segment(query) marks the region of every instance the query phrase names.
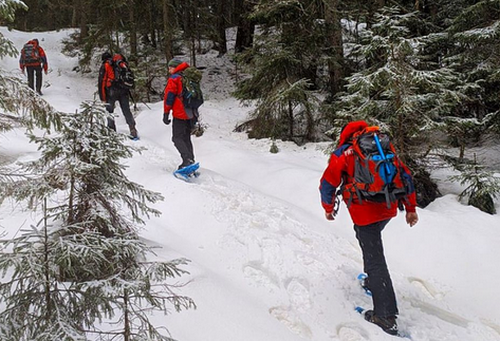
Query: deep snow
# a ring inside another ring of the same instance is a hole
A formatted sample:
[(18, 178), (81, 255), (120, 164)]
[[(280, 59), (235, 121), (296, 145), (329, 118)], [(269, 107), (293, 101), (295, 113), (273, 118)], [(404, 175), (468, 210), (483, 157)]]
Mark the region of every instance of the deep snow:
[[(206, 66), (203, 86), (208, 100), (201, 109), (202, 121), (209, 126), (204, 135), (193, 139), (197, 161), (201, 162), (201, 177), (192, 183), (184, 183), (170, 174), (181, 160), (171, 141), (171, 127), (162, 124), (162, 103), (140, 104), (136, 119), (141, 140), (133, 143), (148, 148), (127, 161), (129, 178), (163, 195), (166, 200), (155, 205), (163, 214), (148, 221), (141, 235), (150, 245), (161, 246), (157, 256), (161, 259), (184, 257), (193, 261), (185, 268), (192, 273), (182, 280), (191, 282), (180, 290), (195, 300), (198, 309), (153, 317), (157, 324), (167, 326), (174, 338), (183, 341), (209, 341), (390, 340), (395, 339), (364, 320), (354, 310), (355, 305), (371, 306), (369, 298), (364, 296), (355, 279), (362, 268), (360, 252), (345, 205), (334, 222), (326, 221), (319, 201), (318, 184), (328, 158), (324, 151), (326, 143), (310, 144), (302, 147), (278, 141), (279, 154), (269, 154), (270, 140), (248, 140), (245, 134), (232, 132), (236, 124), (242, 121), (250, 110), (229, 96), (230, 84), (224, 77), (235, 73), (227, 58), (217, 58), (215, 52), (199, 58), (198, 66)], [(402, 213), (390, 223), (384, 232), (386, 255), (398, 298), (401, 328), (411, 333), (413, 340), (500, 340), (499, 275), (500, 215), (491, 216), (458, 202), (459, 187), (446, 181), (449, 171), (441, 170), (437, 175), (446, 194), (424, 209), (419, 209), (420, 222), (413, 228), (406, 226)], [(78, 60), (61, 54), (61, 41), (70, 31), (31, 33), (10, 31), (2, 27), (0, 31), (20, 48), (29, 39), (37, 37), (49, 58), (49, 74), (44, 77), (43, 98), (57, 109), (66, 112), (75, 112), (82, 101), (94, 98), (98, 60), (91, 74), (82, 75), (72, 71)], [(36, 148), (28, 143), (21, 130), (15, 130), (0, 136), (0, 153), (17, 160), (32, 159)], [(6, 204), (0, 208), (0, 230), (12, 235), (35, 219), (35, 215), (22, 212), (18, 206)], [(5, 58), (0, 63), (3, 72), (21, 75), (16, 58)], [(118, 132), (127, 133), (127, 128), (121, 110), (116, 109)]]

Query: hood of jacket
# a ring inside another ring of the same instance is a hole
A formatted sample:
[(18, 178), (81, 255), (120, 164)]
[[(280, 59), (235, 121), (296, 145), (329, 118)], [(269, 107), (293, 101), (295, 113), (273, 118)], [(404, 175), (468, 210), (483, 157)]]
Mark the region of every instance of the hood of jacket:
[(120, 61), (126, 61), (124, 56), (120, 54), (117, 54), (113, 55), (113, 59), (112, 57), (113, 62)]
[(338, 146), (339, 147), (347, 143), (355, 133), (362, 130), (367, 127), (368, 127), (368, 124), (364, 121), (354, 121), (349, 123), (343, 128), (341, 132), (339, 141)]
[(190, 66), (187, 62), (183, 62), (177, 66), (174, 70), (173, 74), (175, 74), (183, 71), (189, 67)]

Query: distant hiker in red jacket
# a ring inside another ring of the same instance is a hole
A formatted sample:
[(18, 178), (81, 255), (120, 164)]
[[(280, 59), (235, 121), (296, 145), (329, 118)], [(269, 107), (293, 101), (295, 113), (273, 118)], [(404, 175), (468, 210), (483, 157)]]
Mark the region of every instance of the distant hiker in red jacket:
[(356, 134), (369, 126), (365, 121), (350, 122), (342, 131), (338, 147), (331, 155), (328, 166), (321, 179), (320, 187), (321, 199), (326, 219), (335, 220), (335, 203), (339, 187), (354, 224), (355, 233), (363, 253), (364, 270), (368, 276), (365, 280), (363, 286), (371, 291), (374, 309), (365, 312), (365, 319), (380, 326), (384, 331), (393, 335), (398, 333), (396, 318), (398, 312), (394, 290), (386, 262), (382, 243), (381, 232), (387, 224), (397, 213), (398, 203), (402, 203), (406, 210), (406, 221), (411, 227), (419, 221), (416, 211), (416, 196), (410, 172), (404, 164), (398, 163), (397, 177), (402, 175), (408, 188), (406, 197), (392, 202), (383, 199), (379, 202), (358, 198), (355, 193), (361, 194), (358, 190), (346, 192), (345, 188), (357, 181), (355, 175), (355, 169), (360, 166), (354, 164), (359, 161), (353, 148), (352, 138)]
[[(32, 39), (25, 44), (21, 51), (19, 62), (20, 68), (24, 74), (27, 69), (28, 84), (31, 89), (35, 90), (40, 95), (42, 95), (41, 89), (42, 85), (42, 68), (47, 75), (48, 67), (48, 62), (47, 57), (43, 49), (39, 44), (38, 39)], [(35, 75), (36, 77), (36, 89), (35, 86)]]
[(163, 121), (167, 126), (171, 121), (169, 117), (171, 110), (173, 115), (172, 141), (179, 152), (183, 162), (178, 166), (178, 170), (196, 162), (195, 161), (193, 146), (191, 140), (191, 122), (192, 114), (184, 107), (182, 95), (183, 88), (182, 83), (182, 71), (189, 67), (189, 64), (173, 58), (168, 64), (169, 76), (164, 93), (164, 110)]
[[(122, 84), (117, 79), (117, 73), (120, 68), (129, 68), (124, 56), (120, 54), (115, 54), (113, 57), (110, 52), (106, 52), (101, 55), (102, 63), (99, 73), (98, 86), (99, 96), (101, 100), (107, 103), (106, 108), (109, 113), (113, 113), (114, 111), (116, 101), (119, 102), (122, 112), (129, 127), (131, 138), (137, 139), (138, 135), (136, 127), (136, 123), (130, 108), (129, 98), (130, 94), (130, 89)], [(113, 118), (108, 118), (108, 127), (116, 132), (116, 125)]]

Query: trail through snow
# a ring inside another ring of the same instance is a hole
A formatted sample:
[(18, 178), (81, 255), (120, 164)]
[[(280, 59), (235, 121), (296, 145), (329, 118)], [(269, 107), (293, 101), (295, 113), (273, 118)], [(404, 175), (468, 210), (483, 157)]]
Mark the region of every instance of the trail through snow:
[[(357, 304), (371, 309), (371, 301), (357, 284), (356, 275), (363, 270), (360, 252), (345, 205), (333, 224), (324, 220), (318, 193), (319, 179), (326, 165), (325, 144), (308, 144), (302, 147), (279, 141), (280, 154), (269, 154), (270, 141), (266, 140), (248, 140), (245, 134), (231, 132), (236, 124), (244, 119), (250, 110), (225, 95), (227, 88), (219, 93), (209, 93), (201, 112), (203, 121), (208, 127), (204, 135), (194, 139), (195, 155), (201, 166), (201, 176), (190, 183), (180, 181), (171, 174), (181, 160), (171, 141), (171, 127), (162, 123), (162, 103), (139, 104), (136, 120), (141, 140), (126, 142), (147, 148), (126, 161), (128, 178), (164, 195), (165, 201), (154, 205), (163, 215), (148, 221), (141, 235), (150, 245), (161, 247), (157, 252), (158, 259), (190, 258), (188, 284), (180, 290), (195, 300), (199, 309), (168, 315), (156, 315), (152, 318), (159, 324), (167, 326), (175, 339), (183, 341), (215, 340), (220, 341), (373, 340), (394, 340), (378, 328), (366, 322), (353, 310)], [(450, 193), (419, 212), (421, 221), (414, 229), (408, 229), (401, 214), (391, 222), (384, 233), (386, 254), (398, 298), (401, 328), (410, 333), (413, 340), (479, 340), (489, 341), (500, 340), (500, 329), (498, 260), (500, 240), (500, 217), (486, 215), (457, 201), (456, 196)], [(58, 110), (75, 113), (82, 101), (94, 98), (99, 60), (95, 60), (93, 73), (82, 75), (72, 71), (78, 60), (63, 55), (61, 42), (71, 31), (29, 34), (0, 28), (1, 32), (20, 47), (25, 41), (37, 37), (48, 55), (50, 71), (44, 82), (44, 98)], [(231, 75), (231, 66), (214, 54), (199, 57), (199, 64), (205, 66), (204, 87), (210, 89), (226, 86), (224, 77)], [(15, 130), (0, 137), (0, 152), (19, 160), (33, 156), (36, 149), (24, 140), (22, 131)], [(2, 227), (16, 229), (24, 221), (36, 218), (4, 205), (0, 210)], [(18, 74), (17, 58), (5, 58), (0, 64), (4, 71)], [(119, 132), (127, 134), (127, 126), (118, 108), (115, 112)]]

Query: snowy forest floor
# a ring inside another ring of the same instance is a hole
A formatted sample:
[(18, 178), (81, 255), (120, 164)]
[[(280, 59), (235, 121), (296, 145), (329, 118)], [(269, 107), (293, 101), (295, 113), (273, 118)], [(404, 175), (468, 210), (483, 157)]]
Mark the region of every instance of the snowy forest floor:
[[(149, 245), (158, 246), (157, 258), (165, 260), (184, 256), (192, 261), (186, 269), (192, 273), (183, 280), (189, 283), (180, 290), (195, 300), (198, 309), (164, 316), (158, 315), (151, 317), (157, 325), (165, 325), (176, 339), (183, 341), (215, 340), (219, 341), (372, 340), (394, 340), (377, 327), (366, 322), (354, 310), (355, 305), (372, 306), (357, 284), (356, 275), (363, 270), (360, 252), (346, 208), (342, 206), (335, 222), (325, 221), (319, 199), (318, 184), (328, 158), (324, 151), (328, 143), (308, 144), (300, 147), (292, 143), (277, 141), (280, 153), (269, 154), (270, 140), (249, 140), (245, 134), (233, 132), (234, 127), (246, 118), (250, 110), (229, 96), (231, 86), (227, 78), (235, 77), (234, 69), (226, 57), (220, 58), (212, 51), (199, 58), (198, 66), (205, 66), (203, 86), (207, 100), (201, 109), (202, 120), (208, 127), (203, 137), (194, 138), (195, 155), (201, 166), (201, 176), (191, 184), (180, 181), (171, 174), (181, 160), (171, 141), (171, 127), (161, 124), (163, 107), (161, 102), (137, 105), (136, 120), (141, 140), (133, 143), (147, 149), (127, 161), (127, 176), (132, 180), (162, 194), (166, 200), (154, 205), (163, 215), (148, 221), (141, 235)], [(398, 321), (402, 329), (410, 333), (413, 340), (482, 340), (487, 341), (500, 340), (500, 327), (498, 259), (500, 254), (500, 216), (486, 214), (458, 202), (459, 186), (446, 181), (449, 170), (443, 169), (436, 174), (445, 195), (424, 209), (419, 209), (420, 223), (409, 229), (401, 214), (390, 223), (384, 232), (386, 255), (398, 299), (400, 314)], [(63, 55), (61, 42), (70, 32), (23, 33), (0, 28), (1, 32), (19, 47), (36, 36), (48, 55), (50, 72), (44, 79), (43, 98), (60, 111), (75, 112), (82, 101), (95, 98), (98, 59), (93, 73), (82, 75), (72, 71), (78, 60)], [(1, 136), (0, 153), (7, 160), (29, 160), (37, 156), (36, 147), (29, 144), (23, 130), (16, 129)], [(15, 204), (0, 206), (0, 230), (11, 236), (38, 219), (35, 214), (27, 213)], [(15, 58), (5, 58), (0, 64), (4, 72), (21, 75)], [(118, 132), (127, 134), (128, 128), (118, 108), (116, 114)]]

